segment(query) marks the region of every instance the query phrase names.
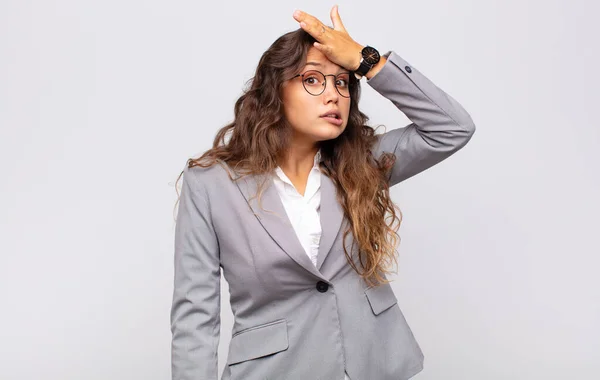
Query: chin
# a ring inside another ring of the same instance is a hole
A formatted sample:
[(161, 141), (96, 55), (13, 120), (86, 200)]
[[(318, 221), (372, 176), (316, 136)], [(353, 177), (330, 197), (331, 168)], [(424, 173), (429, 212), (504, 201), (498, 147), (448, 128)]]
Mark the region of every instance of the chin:
[(344, 130), (345, 126), (341, 126), (339, 127), (329, 128), (325, 131), (326, 130), (319, 131), (322, 133), (320, 133), (316, 136), (319, 140), (323, 141), (324, 140), (331, 140), (336, 138), (340, 136)]

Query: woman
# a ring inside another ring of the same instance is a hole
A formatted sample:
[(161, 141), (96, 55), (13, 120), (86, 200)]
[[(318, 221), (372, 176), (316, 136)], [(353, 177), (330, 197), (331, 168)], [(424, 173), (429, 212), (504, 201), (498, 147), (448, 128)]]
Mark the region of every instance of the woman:
[[(235, 121), (219, 131), (212, 148), (197, 159), (189, 160), (184, 170), (175, 237), (175, 270), (173, 302), (171, 311), (173, 380), (218, 379), (217, 352), (220, 328), (220, 270), (229, 284), (231, 306), (235, 318), (223, 380), (313, 380), (317, 379), (386, 380), (408, 379), (423, 369), (423, 355), (399, 307), (386, 275), (395, 257), (401, 213), (397, 214), (388, 188), (436, 164), (465, 146), (476, 129), (464, 108), (391, 50), (380, 57), (375, 49), (358, 44), (348, 35), (335, 6), (331, 12), (333, 29), (303, 11), (293, 13), (301, 28), (278, 38), (262, 56), (250, 86), (235, 104)], [(358, 106), (361, 73), (369, 85), (392, 102), (413, 122), (408, 126), (376, 135)]]

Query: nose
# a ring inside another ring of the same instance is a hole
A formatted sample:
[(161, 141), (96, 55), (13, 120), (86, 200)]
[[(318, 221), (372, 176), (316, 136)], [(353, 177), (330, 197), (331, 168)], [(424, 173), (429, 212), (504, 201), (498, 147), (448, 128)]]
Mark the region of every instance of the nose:
[[(339, 94), (335, 86), (335, 82), (336, 78), (332, 74), (331, 79), (328, 75), (324, 78), (326, 83), (325, 90), (323, 93), (323, 99), (325, 103), (327, 103), (331, 101), (336, 102), (339, 100)], [(332, 82), (327, 82), (329, 78)]]

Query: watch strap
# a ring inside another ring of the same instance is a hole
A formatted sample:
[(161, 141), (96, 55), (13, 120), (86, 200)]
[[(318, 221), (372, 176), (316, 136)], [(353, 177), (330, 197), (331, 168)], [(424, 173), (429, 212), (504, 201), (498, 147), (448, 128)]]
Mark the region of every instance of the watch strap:
[(362, 58), (359, 66), (355, 71), (356, 75), (357, 73), (361, 78), (366, 75), (368, 71), (372, 68), (373, 65), (369, 64)]
[[(361, 52), (360, 51), (361, 58), (359, 66), (354, 73), (355, 77), (359, 80), (368, 73), (371, 68), (376, 65), (379, 60), (379, 52), (374, 48), (368, 45), (363, 48)], [(374, 62), (370, 63), (366, 60), (373, 61), (371, 53), (376, 53), (377, 57)]]

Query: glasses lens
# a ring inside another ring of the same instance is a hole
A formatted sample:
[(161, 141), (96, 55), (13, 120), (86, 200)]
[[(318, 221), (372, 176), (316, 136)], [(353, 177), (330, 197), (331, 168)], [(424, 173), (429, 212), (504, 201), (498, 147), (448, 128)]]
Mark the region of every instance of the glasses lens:
[(303, 84), (306, 91), (313, 95), (317, 95), (321, 94), (324, 90), (325, 86), (325, 77), (320, 72), (316, 71), (306, 71), (303, 76)]
[(349, 74), (341, 74), (336, 77), (336, 87), (340, 95), (344, 97), (350, 97), (350, 81)]
[[(313, 95), (317, 96), (323, 93), (327, 85), (326, 81), (326, 77), (320, 72), (311, 70), (304, 73), (303, 78), (303, 85), (307, 92)], [(344, 97), (350, 97), (350, 79), (349, 74), (344, 73), (339, 75), (335, 78), (335, 86), (339, 94)]]

